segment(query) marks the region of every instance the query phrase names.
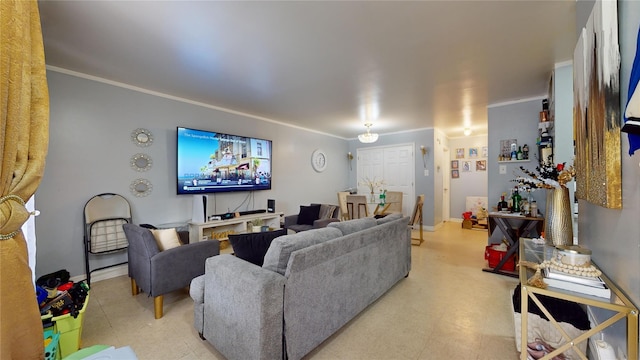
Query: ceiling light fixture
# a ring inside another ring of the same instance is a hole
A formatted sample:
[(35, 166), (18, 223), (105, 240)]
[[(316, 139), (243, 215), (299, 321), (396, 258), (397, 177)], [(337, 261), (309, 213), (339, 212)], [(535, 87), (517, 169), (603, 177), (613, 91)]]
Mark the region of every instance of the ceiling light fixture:
[(367, 129), (365, 133), (358, 135), (358, 138), (361, 143), (372, 143), (376, 142), (378, 138), (378, 134), (376, 133), (372, 133), (370, 132), (370, 128), (372, 125), (372, 123), (368, 122), (364, 124)]
[(472, 132), (470, 128), (464, 128), (464, 131), (463, 132), (465, 136), (467, 136), (471, 135)]

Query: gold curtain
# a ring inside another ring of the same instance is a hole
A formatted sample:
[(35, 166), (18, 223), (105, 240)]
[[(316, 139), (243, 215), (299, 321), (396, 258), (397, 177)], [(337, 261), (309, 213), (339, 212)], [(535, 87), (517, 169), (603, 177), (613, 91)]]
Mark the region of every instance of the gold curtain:
[(34, 194), (42, 178), (48, 145), (49, 109), (49, 98), (47, 85), (43, 43), (37, 1), (0, 0), (0, 37), (1, 41), (0, 86), (1, 115), (0, 154), (0, 250), (0, 359), (40, 359), (44, 357), (42, 325), (28, 261), (27, 246), (20, 228), (30, 215), (23, 204)]

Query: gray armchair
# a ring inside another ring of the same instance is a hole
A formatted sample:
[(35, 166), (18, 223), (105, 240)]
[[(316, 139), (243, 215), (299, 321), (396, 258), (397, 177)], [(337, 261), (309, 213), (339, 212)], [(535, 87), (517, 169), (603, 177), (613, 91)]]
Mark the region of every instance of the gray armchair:
[(154, 298), (154, 309), (155, 319), (163, 317), (163, 295), (170, 292), (189, 286), (192, 279), (205, 273), (205, 259), (219, 254), (219, 241), (211, 240), (190, 244), (183, 245), (163, 251), (159, 250), (155, 238), (149, 229), (133, 224), (124, 224), (123, 228), (128, 241), (128, 266), (132, 289), (132, 295), (137, 295), (141, 290)]

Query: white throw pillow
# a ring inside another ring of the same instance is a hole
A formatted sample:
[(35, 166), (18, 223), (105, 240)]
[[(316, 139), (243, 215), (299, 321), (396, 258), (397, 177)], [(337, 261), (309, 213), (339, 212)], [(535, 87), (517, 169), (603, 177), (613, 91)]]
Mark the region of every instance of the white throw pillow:
[(168, 229), (150, 229), (155, 238), (159, 249), (162, 251), (176, 247), (181, 245), (178, 234), (175, 228)]

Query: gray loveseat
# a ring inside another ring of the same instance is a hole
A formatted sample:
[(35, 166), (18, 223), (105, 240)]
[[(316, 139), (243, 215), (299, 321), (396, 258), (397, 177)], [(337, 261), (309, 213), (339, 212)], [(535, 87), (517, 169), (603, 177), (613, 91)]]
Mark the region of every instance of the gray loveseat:
[[(291, 230), (297, 232), (326, 227), (329, 223), (340, 221), (339, 216), (339, 208), (337, 205), (325, 204), (315, 204), (313, 203), (308, 206), (301, 206), (299, 214), (284, 216), (284, 229)], [(316, 213), (314, 215), (312, 208), (315, 206)]]
[(260, 267), (228, 254), (207, 258), (204, 274), (191, 282), (190, 294), (194, 301), (194, 325), (199, 333), (228, 359), (301, 359), (387, 291), (400, 280), (408, 275), (411, 265), (411, 244), (408, 218), (398, 214), (379, 219), (367, 218), (329, 224), (326, 228), (315, 229), (274, 239), (265, 256), (264, 265)]

